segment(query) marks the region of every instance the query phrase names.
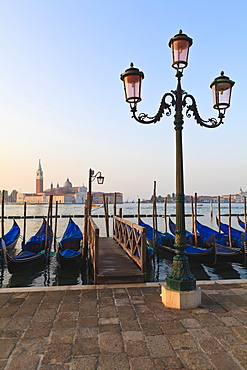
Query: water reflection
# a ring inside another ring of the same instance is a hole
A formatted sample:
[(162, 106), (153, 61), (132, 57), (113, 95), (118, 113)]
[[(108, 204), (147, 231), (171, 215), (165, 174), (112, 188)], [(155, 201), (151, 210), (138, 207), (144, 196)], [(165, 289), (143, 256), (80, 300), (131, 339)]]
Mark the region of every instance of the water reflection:
[(34, 267), (24, 271), (11, 275), (8, 282), (7, 287), (11, 288), (16, 287), (27, 287), (36, 286), (35, 282), (39, 282), (40, 285), (42, 280), (43, 280), (43, 284), (41, 285), (45, 285), (44, 282), (45, 270), (44, 266), (40, 266), (38, 265)]

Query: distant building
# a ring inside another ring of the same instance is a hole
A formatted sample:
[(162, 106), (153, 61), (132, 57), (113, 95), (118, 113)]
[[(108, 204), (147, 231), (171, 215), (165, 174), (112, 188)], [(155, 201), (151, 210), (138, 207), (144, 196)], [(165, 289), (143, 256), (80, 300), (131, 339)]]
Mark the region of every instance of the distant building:
[[(244, 202), (244, 198), (247, 197), (247, 191), (243, 191), (241, 187), (239, 191), (239, 192), (235, 194), (231, 194), (231, 201), (234, 202), (238, 203), (243, 202)], [(227, 203), (229, 200), (229, 195), (225, 195), (221, 196)]]
[(52, 183), (50, 189), (45, 190), (43, 194), (47, 197), (51, 195), (53, 195), (53, 202), (59, 201), (57, 202), (62, 203), (85, 203), (86, 199), (87, 189), (85, 186), (77, 187), (73, 187), (71, 182), (69, 181), (69, 177), (65, 182), (61, 188), (58, 183), (56, 188), (54, 188)]
[(43, 190), (43, 186), (44, 180), (43, 171), (41, 165), (41, 160), (39, 160), (38, 169), (36, 172), (36, 193), (18, 193), (16, 202), (19, 203), (27, 202), (28, 203), (48, 203), (50, 195), (53, 195), (53, 200), (54, 204), (57, 200), (60, 203), (85, 203), (86, 200), (87, 188), (84, 186), (73, 187), (71, 182), (67, 179), (61, 188), (58, 183), (56, 188), (54, 188), (52, 183), (50, 189)]
[(32, 203), (46, 203), (46, 199), (43, 195), (39, 195), (30, 193), (18, 193), (17, 196), (16, 202), (19, 203), (25, 203), (23, 202)]
[(37, 169), (36, 176), (36, 194), (42, 194), (43, 192), (43, 182), (44, 176), (43, 178), (43, 173), (41, 165), (41, 160), (39, 160), (38, 171)]
[[(44, 179), (43, 172), (41, 164), (41, 160), (39, 160), (38, 169), (36, 172), (36, 193), (18, 193), (16, 203), (49, 203), (49, 196), (53, 194), (53, 203), (80, 203), (84, 204), (86, 200), (87, 192), (87, 187), (83, 186), (74, 187), (68, 177), (61, 188), (57, 182), (57, 187), (54, 187), (52, 182), (49, 189), (43, 190), (44, 184)], [(103, 194), (108, 198), (108, 203), (114, 203), (114, 193), (103, 193), (92, 192), (92, 202), (95, 204), (103, 204)], [(118, 192), (116, 195), (116, 199), (117, 203), (123, 203), (123, 194)]]
[[(97, 192), (93, 192), (92, 197), (92, 203), (95, 204), (102, 204), (104, 203), (103, 196), (105, 195), (106, 198), (108, 198), (108, 202), (111, 204), (115, 203), (114, 202), (115, 193), (109, 193)], [(123, 203), (123, 194), (118, 192), (116, 194), (116, 203), (121, 204)]]

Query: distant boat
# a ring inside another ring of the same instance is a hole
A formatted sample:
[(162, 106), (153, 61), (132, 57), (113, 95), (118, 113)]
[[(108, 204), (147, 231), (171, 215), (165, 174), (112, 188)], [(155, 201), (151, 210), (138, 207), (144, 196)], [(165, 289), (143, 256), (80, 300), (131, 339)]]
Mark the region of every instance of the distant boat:
[(58, 251), (57, 256), (58, 263), (61, 268), (66, 268), (73, 265), (80, 263), (82, 259), (82, 244), (83, 236), (81, 231), (79, 227), (74, 222), (71, 217), (70, 218), (66, 229), (60, 242)]

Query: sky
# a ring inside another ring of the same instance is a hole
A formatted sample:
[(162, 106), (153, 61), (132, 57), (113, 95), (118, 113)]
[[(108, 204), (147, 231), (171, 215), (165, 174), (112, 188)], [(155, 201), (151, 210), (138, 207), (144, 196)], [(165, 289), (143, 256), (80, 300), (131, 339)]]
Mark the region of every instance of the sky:
[(227, 112), (224, 124), (215, 129), (208, 129), (200, 126), (191, 118), (185, 118), (183, 133), (184, 172), (185, 194), (213, 195), (236, 194), (240, 188), (247, 189), (246, 152), (247, 125), (246, 118), (246, 79), (245, 63), (247, 59), (246, 34), (247, 0), (228, 1), (196, 0), (171, 2), (163, 0), (142, 1), (96, 0), (0, 0), (0, 139), (0, 189), (22, 192), (35, 192), (35, 178), (40, 158), (44, 174), (44, 187), (49, 188), (51, 183), (62, 185), (68, 177), (74, 186), (87, 185), (89, 168), (100, 171), (105, 178), (103, 186), (93, 182), (93, 191), (122, 192), (125, 200), (147, 199), (152, 195), (154, 180), (157, 184), (157, 194), (166, 195), (175, 192), (175, 134), (172, 115), (155, 124), (143, 125), (131, 118), (129, 107), (124, 98), (123, 85), (119, 75), (132, 63), (144, 73), (142, 92), (143, 99), (138, 108), (139, 113), (144, 112), (152, 116), (156, 114), (163, 94), (176, 88), (175, 70), (171, 66), (171, 50), (167, 43), (180, 29), (194, 40), (190, 49), (188, 66), (184, 71), (182, 88), (196, 98), (198, 108), (202, 118), (217, 117), (217, 111), (213, 109), (212, 93), (209, 85), (222, 71), (236, 82), (233, 88), (231, 106)]

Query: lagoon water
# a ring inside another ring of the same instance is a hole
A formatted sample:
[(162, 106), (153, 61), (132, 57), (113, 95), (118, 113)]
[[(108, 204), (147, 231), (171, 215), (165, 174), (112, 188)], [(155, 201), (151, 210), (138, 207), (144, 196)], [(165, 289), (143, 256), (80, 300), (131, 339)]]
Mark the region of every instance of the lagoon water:
[[(81, 284), (87, 284), (88, 280), (84, 273), (66, 270), (62, 272), (57, 268), (55, 256), (53, 256), (49, 265), (45, 269), (40, 271), (34, 270), (16, 275), (10, 275), (5, 267), (1, 269), (1, 282), (0, 286), (3, 288), (21, 286), (43, 286)], [(247, 264), (244, 265), (227, 263), (210, 267), (199, 264), (191, 265), (191, 270), (195, 277), (199, 280), (236, 279), (242, 279), (247, 278)], [(59, 204), (58, 213), (59, 214), (57, 236), (59, 242), (67, 225), (69, 215), (78, 216), (73, 219), (80, 227), (83, 233), (84, 219), (81, 217), (84, 213), (84, 205), (80, 204)], [(147, 281), (165, 281), (166, 276), (170, 271), (172, 262), (165, 259), (154, 257), (154, 258), (148, 269)], [(198, 220), (203, 223), (217, 230), (215, 217), (218, 213), (218, 204), (213, 204), (213, 218), (210, 217), (210, 204), (205, 203), (197, 207)], [(21, 229), (21, 235), (23, 235), (23, 219), (18, 218), (23, 215), (23, 205), (5, 205), (5, 217), (16, 216), (16, 220)], [(116, 207), (122, 209), (123, 217), (134, 223), (137, 223), (137, 203), (125, 203)], [(100, 236), (106, 236), (104, 214), (104, 208), (102, 207), (92, 209), (92, 215), (95, 215), (94, 220), (100, 230)], [(28, 218), (26, 222), (26, 240), (36, 233), (42, 222), (42, 218)], [(36, 205), (27, 205), (27, 216), (34, 216), (38, 217), (47, 215), (47, 205), (43, 204)], [(144, 222), (152, 225), (152, 204), (141, 203), (141, 214), (150, 216), (148, 217), (142, 217)], [(164, 213), (164, 204), (157, 204), (158, 224), (159, 231), (165, 231), (165, 222), (163, 217)], [(221, 221), (228, 224), (229, 207), (228, 203), (221, 203)], [(245, 206), (241, 203), (232, 203), (231, 208), (232, 215), (243, 215)], [(167, 204), (167, 215), (175, 215), (175, 203)], [(6, 218), (4, 222), (4, 227), (5, 233), (9, 230), (13, 223), (12, 219)], [(191, 217), (186, 215), (186, 229), (191, 231)], [(232, 226), (240, 230), (241, 229), (238, 225), (236, 216), (232, 216)], [(191, 216), (191, 204), (185, 203), (185, 213)], [(17, 243), (16, 253), (21, 249), (21, 237)], [(113, 215), (113, 205), (109, 205), (109, 214)], [(112, 219), (110, 219), (110, 236), (112, 233)], [(56, 211), (54, 206), (53, 214)]]

